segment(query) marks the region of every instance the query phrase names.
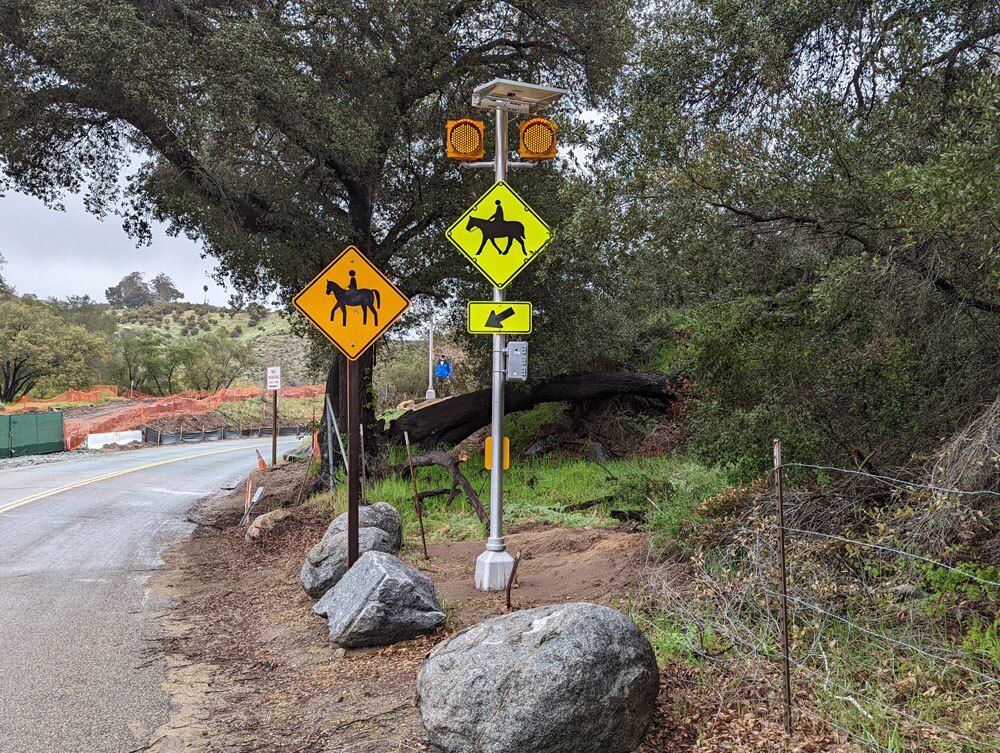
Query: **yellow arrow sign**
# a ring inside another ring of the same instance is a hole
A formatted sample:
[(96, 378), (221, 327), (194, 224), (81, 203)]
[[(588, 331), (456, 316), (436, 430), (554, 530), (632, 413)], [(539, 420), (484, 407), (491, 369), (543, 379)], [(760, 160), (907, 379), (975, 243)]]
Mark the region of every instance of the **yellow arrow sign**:
[(467, 320), (468, 332), (476, 334), (530, 334), (532, 330), (532, 304), (528, 302), (511, 302), (469, 301), (468, 306), (468, 316)]
[(305, 316), (350, 360), (357, 360), (409, 307), (410, 301), (383, 273), (354, 246), (350, 246), (294, 297), (293, 304)]
[(552, 237), (551, 229), (519, 195), (504, 181), (499, 181), (477, 200), (447, 231), (447, 238), (497, 288), (504, 288), (548, 245)]

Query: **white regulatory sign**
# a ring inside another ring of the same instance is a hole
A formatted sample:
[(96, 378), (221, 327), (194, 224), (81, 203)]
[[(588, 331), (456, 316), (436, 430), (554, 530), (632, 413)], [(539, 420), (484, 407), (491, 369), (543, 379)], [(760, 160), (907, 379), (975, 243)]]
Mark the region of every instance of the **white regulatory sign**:
[(281, 390), (281, 367), (267, 367), (266, 373), (267, 375), (267, 390)]

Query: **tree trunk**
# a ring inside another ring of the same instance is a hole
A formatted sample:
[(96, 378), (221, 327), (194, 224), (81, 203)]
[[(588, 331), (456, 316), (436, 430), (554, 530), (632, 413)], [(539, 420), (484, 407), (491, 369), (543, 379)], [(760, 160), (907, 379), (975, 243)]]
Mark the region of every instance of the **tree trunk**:
[[(619, 372), (615, 373), (574, 375), (558, 377), (539, 384), (528, 390), (516, 389), (508, 384), (505, 394), (505, 413), (524, 411), (546, 402), (577, 402), (629, 395), (658, 400), (668, 404), (677, 400), (685, 381), (677, 376), (646, 373)], [(411, 411), (392, 422), (383, 434), (386, 439), (402, 439), (404, 431), (409, 432), (411, 441), (429, 444), (457, 444), (490, 422), (491, 406), (491, 390), (485, 389), (435, 402)]]

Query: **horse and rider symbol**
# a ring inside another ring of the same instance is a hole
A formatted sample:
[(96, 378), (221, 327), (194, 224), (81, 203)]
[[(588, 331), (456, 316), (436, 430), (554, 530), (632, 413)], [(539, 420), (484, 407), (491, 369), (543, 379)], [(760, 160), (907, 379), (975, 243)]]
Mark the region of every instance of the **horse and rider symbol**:
[[(496, 209), (493, 215), (488, 219), (469, 216), (467, 223), (466, 230), (470, 232), (475, 229), (479, 230), (483, 236), (481, 245), (475, 255), (479, 256), (490, 241), (501, 255), (507, 255), (515, 240), (519, 243), (524, 256), (529, 256), (525, 246), (525, 228), (522, 222), (505, 219), (502, 200), (495, 200)], [(507, 238), (506, 248), (502, 250), (497, 243), (498, 238)]]
[(350, 280), (346, 289), (331, 280), (327, 280), (326, 289), (326, 295), (334, 295), (335, 303), (330, 315), (331, 322), (335, 321), (335, 316), (339, 308), (342, 313), (342, 325), (347, 327), (347, 307), (360, 307), (363, 315), (363, 325), (368, 326), (368, 312), (371, 311), (374, 321), (374, 326), (378, 326), (378, 310), (381, 306), (380, 292), (376, 289), (357, 288), (356, 270), (349, 270)]

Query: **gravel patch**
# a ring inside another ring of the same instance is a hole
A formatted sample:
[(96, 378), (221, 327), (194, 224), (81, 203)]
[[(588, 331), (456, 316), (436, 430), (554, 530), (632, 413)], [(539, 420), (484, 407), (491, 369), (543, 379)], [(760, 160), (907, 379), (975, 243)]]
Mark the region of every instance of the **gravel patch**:
[(42, 455), (29, 455), (4, 459), (0, 459), (0, 471), (22, 467), (37, 466), (95, 456), (103, 456), (120, 452), (144, 449), (153, 446), (137, 443), (120, 447), (113, 445), (97, 450), (80, 449), (69, 452), (60, 452)]
[(0, 471), (10, 469), (32, 466), (44, 465), (52, 463), (65, 461), (71, 459), (77, 459), (82, 457), (95, 456), (101, 454), (97, 451), (85, 450), (78, 450), (71, 454), (66, 452), (43, 455), (33, 455), (9, 458), (7, 459), (0, 459)]

